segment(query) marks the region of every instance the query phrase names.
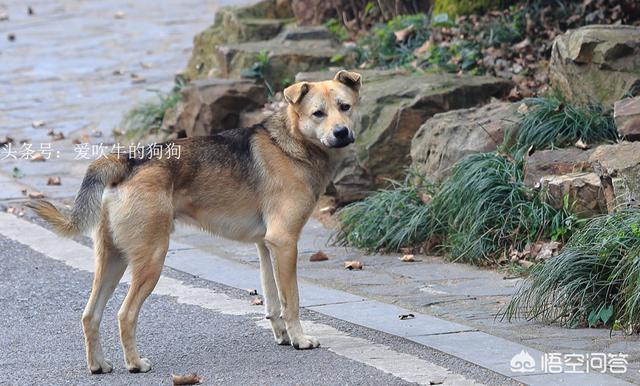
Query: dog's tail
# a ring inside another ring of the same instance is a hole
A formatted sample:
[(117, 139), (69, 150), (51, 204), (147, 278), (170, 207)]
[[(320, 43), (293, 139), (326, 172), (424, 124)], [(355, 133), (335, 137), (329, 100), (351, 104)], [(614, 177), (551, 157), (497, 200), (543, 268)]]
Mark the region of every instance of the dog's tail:
[(100, 214), (102, 195), (104, 190), (107, 185), (119, 182), (129, 174), (130, 168), (127, 158), (113, 154), (92, 162), (88, 169), (69, 215), (62, 214), (53, 204), (45, 200), (30, 201), (27, 206), (33, 209), (37, 215), (53, 226), (55, 232), (62, 236), (69, 237), (79, 234), (94, 227), (98, 222)]

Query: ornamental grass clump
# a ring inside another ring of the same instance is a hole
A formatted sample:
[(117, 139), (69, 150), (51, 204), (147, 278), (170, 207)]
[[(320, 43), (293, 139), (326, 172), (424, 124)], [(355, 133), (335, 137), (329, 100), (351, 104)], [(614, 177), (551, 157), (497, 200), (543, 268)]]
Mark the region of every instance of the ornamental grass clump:
[(517, 132), (515, 155), (520, 156), (532, 146), (537, 150), (559, 147), (573, 146), (579, 139), (585, 144), (591, 144), (617, 141), (618, 135), (611, 112), (605, 112), (602, 106), (593, 103), (582, 106), (575, 105), (566, 101), (556, 93), (545, 97), (533, 98), (525, 100), (528, 110), (522, 119)]
[(381, 190), (361, 201), (350, 204), (340, 211), (339, 216), (341, 227), (334, 236), (334, 241), (337, 245), (358, 247), (370, 252), (379, 251), (396, 251), (404, 247), (413, 247), (419, 245), (426, 240), (432, 227), (430, 208), (424, 201), (432, 192), (431, 186), (416, 178), (414, 174), (409, 174), (403, 183), (393, 182), (390, 189)]
[(614, 328), (623, 327), (630, 331), (637, 331), (640, 324), (640, 209), (629, 209), (592, 219), (584, 228), (573, 235), (558, 255), (535, 267), (530, 274), (529, 280), (525, 281), (513, 297), (502, 315), (509, 320), (520, 318), (535, 319), (550, 323), (557, 323), (569, 327), (606, 325)]
[(471, 155), (458, 162), (455, 167), (453, 173), (443, 184), (432, 200), (432, 216), (437, 220), (433, 231), (444, 236), (443, 250), (450, 259), (480, 264), (495, 263), (505, 256), (511, 247), (521, 250), (526, 244), (550, 237), (556, 228), (561, 227), (566, 216), (565, 211), (558, 211), (541, 200), (538, 193), (523, 184), (523, 163), (496, 152)]

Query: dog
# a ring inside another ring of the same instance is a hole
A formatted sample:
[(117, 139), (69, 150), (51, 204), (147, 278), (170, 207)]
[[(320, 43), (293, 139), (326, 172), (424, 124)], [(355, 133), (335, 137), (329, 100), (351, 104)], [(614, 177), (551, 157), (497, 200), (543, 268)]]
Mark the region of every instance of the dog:
[(229, 130), (212, 136), (180, 139), (159, 145), (160, 150), (179, 145), (181, 157), (162, 157), (155, 151), (113, 153), (91, 162), (70, 212), (67, 216), (46, 200), (31, 201), (29, 206), (59, 234), (68, 237), (92, 230), (96, 262), (92, 291), (82, 317), (88, 367), (92, 374), (112, 372), (112, 364), (104, 358), (100, 340), (99, 328), (104, 308), (128, 266), (132, 268), (130, 287), (118, 313), (119, 330), (126, 368), (131, 372), (149, 372), (152, 363), (138, 353), (135, 336), (139, 310), (159, 280), (175, 219), (197, 226), (211, 233), (238, 241), (255, 243), (260, 259), (261, 281), (265, 299), (266, 317), (270, 322), (275, 340), (280, 345), (291, 345), (297, 349), (311, 349), (319, 346), (319, 339), (304, 334), (299, 318), (299, 299), (297, 281), (297, 243), (302, 229), (345, 154), (345, 148), (355, 141), (354, 124), (361, 83), (360, 74), (342, 70), (331, 80), (320, 82), (300, 82), (287, 87), (283, 93), (287, 108), (262, 124), (249, 128)]

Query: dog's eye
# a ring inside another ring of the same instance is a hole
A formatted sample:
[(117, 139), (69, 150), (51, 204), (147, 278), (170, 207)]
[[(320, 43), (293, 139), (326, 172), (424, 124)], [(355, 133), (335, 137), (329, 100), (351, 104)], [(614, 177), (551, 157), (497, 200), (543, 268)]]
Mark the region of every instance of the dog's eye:
[(323, 111), (319, 110), (318, 110), (314, 112), (313, 115), (314, 116), (318, 118), (321, 118), (325, 116), (325, 113)]
[(351, 105), (347, 104), (343, 104), (345, 103), (341, 104), (340, 103), (340, 107), (339, 105), (341, 111), (348, 111), (351, 107)]

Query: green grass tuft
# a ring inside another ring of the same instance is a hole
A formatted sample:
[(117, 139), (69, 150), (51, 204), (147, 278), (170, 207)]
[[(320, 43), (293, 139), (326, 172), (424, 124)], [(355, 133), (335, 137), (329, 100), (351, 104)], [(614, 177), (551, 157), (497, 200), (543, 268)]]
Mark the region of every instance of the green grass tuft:
[(120, 126), (124, 131), (125, 138), (129, 140), (141, 140), (145, 135), (157, 133), (161, 126), (166, 111), (171, 108), (175, 107), (182, 99), (180, 91), (181, 87), (176, 86), (172, 91), (166, 94), (153, 90), (157, 96), (157, 100), (144, 102), (136, 106), (127, 112), (121, 122)]
[(507, 253), (511, 246), (521, 250), (528, 243), (551, 237), (557, 227), (563, 226), (566, 215), (565, 211), (558, 211), (542, 201), (538, 193), (524, 185), (523, 164), (503, 155), (494, 152), (471, 155), (458, 162), (451, 177), (446, 180), (432, 201), (432, 214), (438, 220), (434, 232), (444, 235), (444, 252), (452, 259), (479, 264), (494, 263)]
[(540, 320), (550, 323), (559, 323), (568, 327), (605, 325), (610, 326), (621, 326), (634, 330), (640, 326), (640, 209), (622, 211), (592, 219), (584, 228), (573, 235), (560, 254), (537, 266), (531, 271), (530, 280), (523, 283), (504, 311), (503, 316), (510, 320), (521, 317)]
[(558, 147), (573, 146), (576, 141), (581, 140), (587, 144), (617, 141), (618, 135), (612, 115), (604, 112), (602, 106), (591, 104), (583, 107), (572, 104), (555, 95), (545, 97), (531, 98), (525, 101), (529, 109), (521, 121), (516, 138), (516, 154), (521, 155), (532, 146), (537, 150)]
[(364, 200), (350, 204), (341, 210), (339, 214), (341, 228), (334, 236), (334, 241), (337, 245), (358, 247), (371, 252), (376, 251), (396, 251), (403, 247), (411, 247), (421, 244), (427, 237), (430, 232), (431, 226), (430, 208), (422, 202), (421, 195), (432, 193), (432, 187), (420, 181), (415, 181), (415, 175), (409, 174), (403, 183), (393, 182), (391, 189), (378, 191)]

